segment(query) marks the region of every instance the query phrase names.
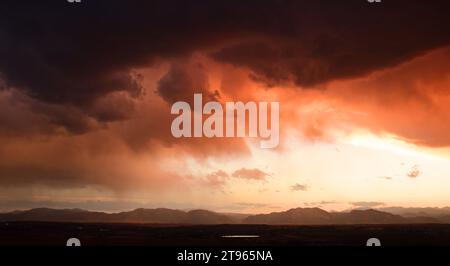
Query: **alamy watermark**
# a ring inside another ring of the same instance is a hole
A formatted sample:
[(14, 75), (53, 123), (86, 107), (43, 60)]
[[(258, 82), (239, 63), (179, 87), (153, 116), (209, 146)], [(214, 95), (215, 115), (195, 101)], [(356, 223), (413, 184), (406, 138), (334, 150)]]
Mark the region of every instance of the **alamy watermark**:
[[(279, 102), (270, 102), (270, 119), (269, 116), (269, 102), (225, 102), (225, 112), (221, 103), (215, 101), (210, 101), (203, 105), (203, 99), (202, 94), (194, 94), (194, 106), (192, 111), (189, 103), (182, 101), (177, 102), (172, 105), (171, 114), (179, 115), (173, 121), (171, 127), (172, 135), (177, 138), (185, 137), (188, 138), (193, 137), (197, 138), (204, 137), (211, 138), (215, 137), (219, 138), (226, 137), (240, 137), (261, 138), (260, 143), (260, 147), (265, 149), (276, 148), (279, 143)], [(208, 116), (204, 119), (204, 115)]]

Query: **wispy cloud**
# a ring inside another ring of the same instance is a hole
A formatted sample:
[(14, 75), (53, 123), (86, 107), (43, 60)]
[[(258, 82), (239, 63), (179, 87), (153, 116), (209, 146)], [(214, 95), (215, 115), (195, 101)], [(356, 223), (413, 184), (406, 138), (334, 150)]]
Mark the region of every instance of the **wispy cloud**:
[(297, 183), (295, 184), (290, 187), (291, 191), (306, 191), (308, 190), (308, 186), (306, 185), (301, 184)]
[(373, 208), (383, 206), (386, 204), (382, 202), (366, 202), (362, 201), (360, 202), (351, 202), (349, 203), (355, 207), (362, 208)]
[(420, 170), (418, 165), (414, 165), (411, 169), (407, 174), (408, 177), (411, 178), (416, 178), (420, 175), (421, 175), (422, 172)]
[(232, 177), (244, 179), (255, 180), (265, 181), (267, 176), (270, 176), (270, 174), (265, 172), (261, 170), (256, 168), (252, 169), (240, 168), (242, 169), (237, 170), (232, 173)]
[(394, 177), (386, 176), (378, 176), (377, 178), (385, 180), (392, 180), (393, 178)]

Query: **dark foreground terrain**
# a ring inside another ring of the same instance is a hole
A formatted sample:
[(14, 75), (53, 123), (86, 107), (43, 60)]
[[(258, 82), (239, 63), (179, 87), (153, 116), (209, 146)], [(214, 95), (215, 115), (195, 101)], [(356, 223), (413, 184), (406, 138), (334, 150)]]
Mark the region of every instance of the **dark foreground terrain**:
[[(83, 246), (127, 246), (131, 245), (144, 246), (337, 246), (364, 246), (367, 240), (372, 237), (379, 238), (384, 246), (450, 246), (450, 225), (439, 224), (421, 225), (417, 224), (407, 225), (364, 225), (314, 226), (237, 225), (197, 225), (193, 226), (169, 225), (129, 224), (71, 223), (38, 222), (0, 222), (0, 245), (39, 245), (64, 246), (69, 238), (75, 237), (81, 240)], [(260, 237), (244, 238), (223, 238), (224, 236), (251, 235)]]

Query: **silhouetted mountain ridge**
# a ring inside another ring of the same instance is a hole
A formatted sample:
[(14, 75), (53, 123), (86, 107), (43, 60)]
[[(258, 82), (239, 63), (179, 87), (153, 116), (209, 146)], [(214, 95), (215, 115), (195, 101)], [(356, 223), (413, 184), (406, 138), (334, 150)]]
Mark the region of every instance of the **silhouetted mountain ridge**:
[(318, 208), (297, 208), (282, 212), (277, 212), (266, 214), (254, 215), (248, 217), (242, 222), (252, 224), (288, 224), (295, 225), (299, 224), (310, 225), (321, 225), (344, 224), (400, 224), (423, 223), (438, 223), (443, 222), (436, 219), (428, 217), (408, 217), (408, 218), (393, 214), (372, 209), (364, 210), (353, 210), (349, 212), (327, 212)]
[(436, 207), (419, 207), (421, 208), (413, 207), (408, 207), (410, 208), (402, 207), (384, 207), (382, 208), (378, 208), (378, 210), (391, 213), (394, 214), (400, 215), (404, 217), (410, 217), (425, 216), (430, 217), (437, 218), (445, 216), (450, 216), (450, 207), (444, 207), (440, 208)]
[(248, 217), (243, 220), (244, 223), (255, 224), (319, 224), (332, 224), (332, 214), (329, 213), (319, 208), (296, 208), (281, 212), (276, 212), (265, 214), (252, 215)]
[(57, 209), (39, 208), (25, 211), (16, 211), (8, 213), (4, 213), (0, 214), (0, 221), (42, 221), (65, 222), (107, 222), (140, 223), (175, 224), (222, 224), (233, 223), (232, 219), (225, 215), (205, 210), (193, 210), (188, 212), (177, 210), (163, 208), (153, 209), (137, 209), (126, 212), (114, 213), (94, 212), (77, 209)]
[(354, 210), (347, 212), (328, 212), (319, 208), (298, 208), (290, 209), (286, 211), (263, 214), (251, 215), (238, 219), (234, 216), (228, 215), (206, 210), (196, 210), (186, 211), (163, 208), (151, 209), (146, 209), (142, 208), (124, 212), (114, 213), (95, 212), (79, 209), (60, 209), (39, 208), (23, 211), (15, 211), (7, 213), (0, 213), (0, 221), (8, 222), (17, 221), (38, 221), (61, 222), (89, 222), (112, 223), (138, 223), (161, 224), (232, 224), (236, 223), (253, 224), (284, 225), (322, 225), (345, 224), (401, 224), (424, 223), (449, 223), (450, 217), (442, 217), (443, 219), (428, 216), (406, 217), (378, 210), (371, 209), (367, 210)]

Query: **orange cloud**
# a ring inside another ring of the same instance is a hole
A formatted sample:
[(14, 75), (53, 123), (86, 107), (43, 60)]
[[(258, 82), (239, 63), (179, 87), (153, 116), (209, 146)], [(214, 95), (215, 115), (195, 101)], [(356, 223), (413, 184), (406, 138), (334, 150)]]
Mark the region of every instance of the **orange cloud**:
[(242, 169), (237, 170), (232, 173), (232, 177), (245, 179), (254, 180), (264, 181), (265, 180), (267, 176), (269, 176), (271, 175), (261, 170), (256, 168), (252, 169), (240, 168)]

